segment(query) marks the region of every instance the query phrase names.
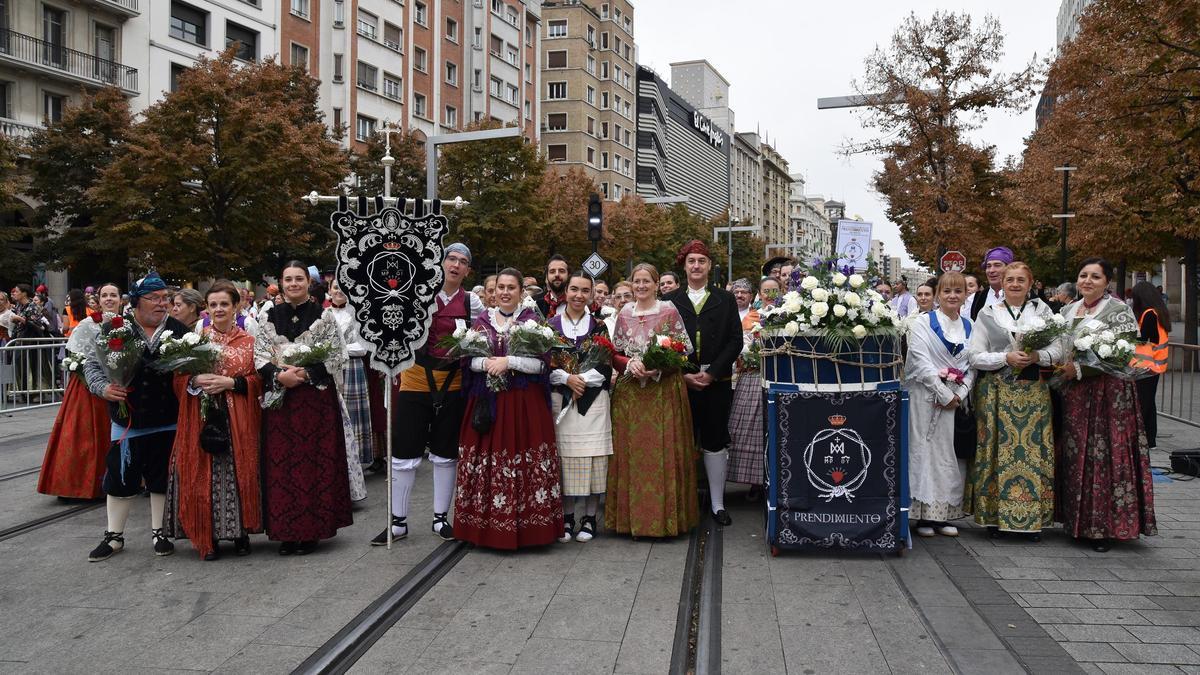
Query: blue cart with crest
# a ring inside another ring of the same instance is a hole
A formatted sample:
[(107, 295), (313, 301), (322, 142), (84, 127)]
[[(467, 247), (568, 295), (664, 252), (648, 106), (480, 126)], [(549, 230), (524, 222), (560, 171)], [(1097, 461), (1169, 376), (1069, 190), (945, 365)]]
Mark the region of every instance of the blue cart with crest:
[(833, 342), (817, 336), (787, 336), (777, 331), (763, 334), (761, 368), (765, 399), (766, 459), (766, 537), (774, 556), (782, 550), (844, 550), (870, 553), (903, 551), (910, 546), (908, 523), (908, 395), (900, 386), (901, 358), (898, 337), (872, 335), (858, 342)]

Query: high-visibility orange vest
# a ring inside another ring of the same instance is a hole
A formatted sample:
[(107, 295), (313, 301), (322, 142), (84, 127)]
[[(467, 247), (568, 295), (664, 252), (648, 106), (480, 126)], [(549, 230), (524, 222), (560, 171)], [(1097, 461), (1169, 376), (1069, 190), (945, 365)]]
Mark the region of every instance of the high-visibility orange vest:
[(1168, 335), (1162, 328), (1157, 316), (1157, 312), (1153, 309), (1146, 309), (1139, 319), (1139, 329), (1148, 314), (1154, 313), (1154, 324), (1157, 332), (1158, 340), (1154, 343), (1149, 342), (1138, 344), (1135, 349), (1135, 355), (1131, 362), (1131, 366), (1146, 368), (1157, 374), (1162, 374), (1167, 370), (1168, 360)]

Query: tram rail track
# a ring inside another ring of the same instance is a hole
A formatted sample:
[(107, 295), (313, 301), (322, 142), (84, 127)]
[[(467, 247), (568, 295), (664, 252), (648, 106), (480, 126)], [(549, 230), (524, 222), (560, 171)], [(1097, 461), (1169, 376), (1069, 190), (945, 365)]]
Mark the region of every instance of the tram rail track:
[(98, 509), (104, 506), (104, 502), (96, 502), (77, 505), (13, 526), (0, 530), (0, 542), (22, 535), (86, 512)]
[(721, 611), (723, 550), (722, 529), (714, 524), (710, 518), (705, 518), (703, 523), (692, 531), (683, 577), (669, 672), (673, 675), (718, 675), (721, 671)]
[(443, 543), (321, 646), (294, 670), (293, 674), (332, 675), (345, 673), (400, 619), (467, 554), (470, 545), (461, 541), (448, 541)]
[(11, 480), (38, 473), (42, 467), (38, 466), (22, 470), (4, 474), (0, 474), (0, 482)]

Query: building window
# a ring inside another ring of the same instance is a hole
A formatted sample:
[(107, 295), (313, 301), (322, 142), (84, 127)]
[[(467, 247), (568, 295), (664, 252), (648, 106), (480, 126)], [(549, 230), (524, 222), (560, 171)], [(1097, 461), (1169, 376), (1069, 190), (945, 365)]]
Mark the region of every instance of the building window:
[(558, 38), (567, 36), (567, 20), (555, 20), (548, 22), (548, 38)]
[(458, 124), (457, 119), (457, 109), (452, 106), (446, 106), (444, 116), (444, 125), (449, 127), (456, 128)]
[(448, 61), (445, 66), (445, 77), (446, 83), (456, 86), (458, 85), (457, 70), (457, 65)]
[(309, 0), (291, 0), (290, 6), (291, 8), (291, 13), (305, 19), (309, 19)]
[(601, 10), (600, 14), (602, 19), (609, 19), (609, 4), (604, 2), (601, 6)]
[(356, 121), (356, 140), (367, 142), (374, 134), (376, 126), (376, 120), (372, 118), (362, 115), (358, 115)]
[(532, 64), (526, 62), (525, 67), (525, 80), (528, 84), (532, 82)]
[(427, 54), (425, 50), (419, 47), (415, 47), (413, 57), (414, 63), (414, 67), (421, 72), (427, 72)]
[(568, 115), (565, 113), (553, 113), (547, 115), (547, 131), (563, 131), (567, 130), (568, 124)]
[(532, 120), (532, 105), (531, 101), (527, 100), (524, 103), (524, 116), (526, 120)]
[(565, 50), (547, 51), (547, 68), (567, 68), (567, 53)]
[(589, 55), (586, 62), (586, 69), (589, 74), (596, 75), (596, 60), (593, 56)]
[(357, 30), (358, 34), (372, 40), (376, 40), (378, 33), (378, 17), (365, 11), (359, 10), (357, 24)]
[(426, 27), (428, 26), (427, 17), (427, 8), (424, 2), (418, 1), (414, 3), (414, 21), (418, 24)]
[(623, 51), (623, 56), (626, 61), (631, 61), (631, 50), (629, 45), (625, 43)]
[(567, 82), (550, 82), (548, 85), (548, 93), (547, 98), (550, 100), (563, 100), (567, 98)]
[(519, 90), (516, 86), (509, 84), (506, 87), (506, 100), (515, 106), (518, 101)]
[(624, 144), (628, 147), (632, 147), (631, 131), (627, 129), (624, 132)]
[(372, 91), (377, 90), (377, 79), (378, 69), (374, 66), (360, 60), (357, 65), (357, 86)]
[(236, 44), (235, 57), (245, 61), (257, 61), (257, 49), (258, 33), (248, 28), (231, 22), (226, 22), (225, 43), (226, 49)]
[(384, 73), (383, 78), (383, 95), (388, 98), (397, 101), (403, 101), (402, 78), (388, 73)]
[(451, 18), (446, 18), (446, 24), (445, 37), (449, 40), (457, 43), (459, 39), (459, 29), (457, 21)]
[(607, 80), (609, 77), (609, 67), (610, 63), (607, 61), (603, 61), (601, 64), (600, 75), (600, 79)]
[(595, 148), (591, 147), (587, 147), (586, 154), (586, 162), (590, 165), (595, 165)]
[(332, 77), (334, 82), (343, 82), (343, 68), (344, 58), (343, 54), (333, 54), (333, 72)]
[(170, 92), (178, 91), (179, 79), (189, 68), (180, 64), (175, 63), (171, 63), (170, 72)]
[(472, 87), (475, 91), (480, 92), (482, 91), (482, 69), (474, 69), (473, 72)]
[(398, 52), (402, 51), (403, 37), (402, 28), (393, 24), (385, 22), (384, 27), (384, 45)]
[(509, 44), (505, 52), (505, 60), (510, 64), (516, 66), (519, 60), (519, 57), (517, 49)]
[(503, 93), (503, 82), (498, 78), (491, 76), (489, 86), (489, 93), (498, 98), (502, 97)]
[(601, 121), (601, 132), (600, 139), (608, 139), (609, 135), (609, 122), (605, 121)]
[(596, 44), (595, 39), (595, 33), (596, 31), (594, 26), (588, 24), (586, 31), (586, 41), (590, 47), (595, 48)]
[(490, 42), (489, 52), (498, 57), (502, 55), (504, 44), (503, 40), (499, 36), (491, 35)]
[(334, 5), (334, 14), (333, 23), (334, 27), (340, 27), (344, 26), (345, 20), (345, 5), (344, 0), (335, 0)]
[(600, 48), (603, 50), (607, 50), (609, 47), (609, 33), (606, 31), (600, 33)]
[(343, 108), (332, 108), (333, 118), (333, 128), (339, 132), (342, 130), (343, 122)]
[(608, 185), (609, 183), (605, 182), (600, 185), (602, 196), (607, 199), (609, 194)]
[(172, 2), (169, 33), (171, 37), (202, 46), (207, 46), (207, 29), (208, 13), (179, 2)]
[(555, 162), (563, 162), (567, 160), (567, 145), (563, 144), (547, 145), (547, 155), (548, 161)]
[(414, 114), (421, 117), (426, 117), (427, 115), (426, 97), (422, 94), (415, 94), (413, 106)]
[(291, 65), (300, 67), (307, 72), (309, 71), (309, 51), (307, 47), (293, 43), (292, 42), (290, 52), (290, 61)]
[(586, 101), (590, 104), (595, 105), (595, 96), (596, 90), (590, 85), (586, 87)]
[(608, 152), (601, 152), (601, 168), (606, 170), (609, 166), (609, 156)]
[(482, 49), (482, 29), (479, 27), (475, 27), (474, 32), (472, 45), (474, 49)]
[(609, 109), (609, 92), (604, 90), (601, 94), (601, 98), (600, 109)]
[(595, 118), (589, 116), (587, 119), (586, 128), (586, 132), (590, 135), (595, 135), (595, 125), (596, 121)]

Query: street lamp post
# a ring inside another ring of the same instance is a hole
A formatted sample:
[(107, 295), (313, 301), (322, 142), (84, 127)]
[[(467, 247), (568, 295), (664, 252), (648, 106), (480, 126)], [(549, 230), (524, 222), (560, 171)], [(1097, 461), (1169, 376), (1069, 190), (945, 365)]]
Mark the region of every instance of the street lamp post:
[(1068, 219), (1076, 216), (1069, 209), (1069, 194), (1070, 186), (1069, 181), (1070, 173), (1078, 168), (1070, 165), (1055, 167), (1055, 171), (1062, 172), (1063, 178), (1062, 205), (1061, 213), (1051, 216), (1060, 220), (1060, 249), (1059, 253), (1060, 273), (1060, 281), (1067, 281), (1067, 256), (1068, 250), (1067, 245)]
[(757, 226), (735, 226), (740, 220), (736, 218), (731, 218), (727, 227), (713, 227), (713, 238), (714, 242), (719, 241), (719, 232), (726, 232), (728, 236), (727, 250), (728, 254), (727, 263), (727, 283), (732, 284), (733, 268), (733, 252), (732, 237), (734, 232), (761, 232), (761, 227)]

